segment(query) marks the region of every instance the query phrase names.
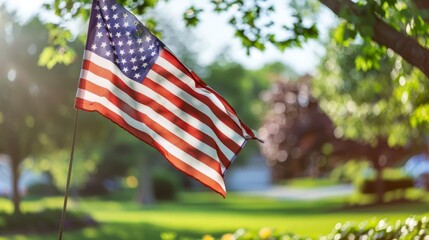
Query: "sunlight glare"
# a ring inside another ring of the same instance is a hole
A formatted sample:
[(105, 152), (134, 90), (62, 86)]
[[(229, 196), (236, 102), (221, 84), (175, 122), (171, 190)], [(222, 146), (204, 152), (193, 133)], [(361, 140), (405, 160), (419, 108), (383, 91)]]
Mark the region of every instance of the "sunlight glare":
[(14, 82), (16, 78), (16, 76), (17, 74), (15, 69), (10, 69), (7, 74), (7, 77), (10, 82)]

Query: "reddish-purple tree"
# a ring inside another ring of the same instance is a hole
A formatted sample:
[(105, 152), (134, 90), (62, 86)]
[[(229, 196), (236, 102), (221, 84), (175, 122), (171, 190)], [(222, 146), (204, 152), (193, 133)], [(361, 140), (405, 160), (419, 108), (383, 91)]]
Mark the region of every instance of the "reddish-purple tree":
[(310, 89), (311, 76), (305, 76), (295, 81), (277, 81), (270, 90), (264, 93), (263, 98), (271, 107), (260, 130), (261, 136), (266, 142), (261, 147), (262, 152), (273, 169), (273, 176), (274, 180), (304, 176), (311, 176), (316, 177), (321, 174), (320, 170), (328, 170), (337, 163), (353, 159), (366, 159), (370, 161), (376, 171), (377, 191), (378, 201), (382, 201), (383, 192), (382, 179), (382, 168), (406, 158), (421, 149), (418, 145), (410, 145), (406, 147), (390, 147), (385, 139), (379, 138), (376, 145), (372, 145), (359, 141), (341, 138), (336, 132), (336, 127), (330, 119), (320, 108), (318, 102), (312, 95)]

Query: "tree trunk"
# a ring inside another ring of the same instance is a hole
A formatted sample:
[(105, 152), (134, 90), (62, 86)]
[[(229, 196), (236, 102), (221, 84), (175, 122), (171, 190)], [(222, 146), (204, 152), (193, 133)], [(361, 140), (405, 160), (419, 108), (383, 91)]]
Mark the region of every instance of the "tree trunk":
[(15, 156), (11, 156), (11, 165), (12, 175), (11, 173), (12, 179), (12, 198), (14, 209), (14, 215), (22, 214), (21, 213), (20, 205), (20, 201), (19, 182), (20, 175), (19, 168), (19, 164), (20, 160), (19, 157)]
[(19, 166), (21, 159), (20, 149), (17, 134), (15, 131), (16, 128), (13, 125), (13, 119), (10, 113), (6, 115), (4, 127), (4, 131), (6, 139), (7, 152), (10, 157), (11, 174), (12, 186), (12, 198), (14, 209), (14, 214), (16, 215), (21, 213), (20, 204), (19, 182), (20, 173), (19, 170)]
[(7, 151), (10, 157), (11, 174), (12, 186), (12, 198), (14, 209), (14, 214), (21, 214), (20, 205), (19, 181), (20, 174), (19, 170), (19, 166), (21, 159), (19, 146), (17, 137), (16, 133), (12, 130), (13, 128), (8, 120), (5, 122), (6, 130), (5, 132), (7, 137)]
[(376, 174), (375, 188), (376, 192), (376, 203), (380, 204), (384, 202), (384, 190), (383, 173), (383, 169), (379, 164), (375, 164)]
[(156, 202), (154, 194), (153, 181), (153, 179), (150, 167), (148, 160), (144, 159), (141, 161), (140, 168), (140, 175), (137, 193), (137, 202), (138, 202), (145, 205), (150, 205), (155, 203)]
[(425, 10), (429, 9), (429, 1), (425, 0), (414, 0), (414, 4), (420, 9)]

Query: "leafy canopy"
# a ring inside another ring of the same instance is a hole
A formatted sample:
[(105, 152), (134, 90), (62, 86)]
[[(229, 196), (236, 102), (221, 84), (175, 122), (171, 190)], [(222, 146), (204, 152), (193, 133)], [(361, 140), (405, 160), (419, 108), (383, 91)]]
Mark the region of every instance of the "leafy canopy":
[[(423, 72), (428, 75), (429, 71), (423, 66), (418, 64), (418, 60), (427, 55), (419, 52), (407, 53), (405, 47), (413, 47), (416, 51), (423, 49), (427, 52), (427, 40), (429, 12), (429, 4), (423, 0), (360, 0), (356, 1), (346, 0), (292, 0), (288, 1), (260, 0), (207, 0), (193, 6), (190, 2), (181, 3), (189, 6), (183, 13), (183, 19), (187, 27), (197, 26), (204, 11), (211, 11), (226, 14), (229, 20), (229, 24), (235, 29), (235, 35), (248, 51), (253, 48), (264, 50), (267, 44), (271, 44), (281, 50), (291, 47), (301, 46), (306, 40), (320, 37), (317, 25), (321, 4), (329, 8), (341, 19), (334, 37), (337, 42), (347, 45), (356, 41), (364, 47), (365, 53), (358, 56), (356, 62), (361, 70), (376, 68), (381, 55), (386, 54), (386, 47), (391, 49), (419, 68), (424, 68)], [(62, 19), (51, 31), (62, 26), (67, 22), (76, 19), (88, 20), (91, 0), (56, 0), (44, 5), (46, 10), (54, 13)], [(127, 7), (140, 16), (145, 15), (145, 25), (155, 31), (158, 20), (147, 13), (161, 3), (169, 0), (151, 0), (147, 1), (133, 0), (118, 0), (119, 3)], [(277, 17), (279, 13), (281, 4), (290, 4), (290, 11), (282, 13), (283, 18)], [(64, 47), (62, 42), (50, 41), (50, 45)], [(64, 32), (57, 37), (67, 39), (68, 32)], [(204, 4), (211, 6), (211, 8), (200, 8)], [(41, 65), (48, 65), (47, 61), (41, 61)], [(413, 44), (407, 46), (403, 45), (410, 42)]]
[[(338, 59), (338, 66), (345, 73), (331, 72), (341, 79), (340, 83), (319, 87), (341, 95), (339, 100), (328, 93), (326, 101), (332, 104), (328, 112), (340, 110), (336, 116), (332, 115), (333, 119), (342, 119), (342, 113), (352, 109), (354, 116), (350, 123), (356, 122), (340, 128), (346, 136), (372, 141), (378, 133), (389, 138), (391, 144), (403, 144), (405, 138), (416, 133), (409, 129), (426, 128), (429, 121), (429, 106), (419, 92), (424, 91), (429, 73), (428, 25), (429, 17), (429, 3), (425, 0), (294, 0), (286, 1), (260, 0), (205, 0), (193, 5), (189, 2), (183, 2), (189, 6), (183, 13), (183, 20), (188, 27), (196, 26), (200, 22), (201, 16), (206, 10), (224, 14), (228, 17), (229, 23), (235, 30), (235, 35), (247, 50), (254, 49), (264, 50), (269, 43), (281, 50), (291, 47), (299, 47), (308, 40), (320, 38), (319, 29), (325, 27), (316, 25), (322, 16), (320, 6), (324, 6), (337, 15), (339, 20), (331, 37), (339, 51), (353, 52), (345, 63)], [(78, 19), (88, 21), (91, 0), (55, 0), (44, 5), (44, 10), (56, 14), (62, 21), (47, 26), (50, 32), (49, 45), (40, 56), (39, 64), (49, 68), (58, 63), (70, 63), (75, 57), (74, 49), (69, 46), (70, 32), (63, 27), (67, 22)], [(155, 14), (148, 14), (161, 4), (170, 0), (117, 0), (137, 15), (144, 16), (145, 25), (156, 33), (158, 20)], [(366, 124), (359, 132), (357, 126), (362, 125), (362, 120), (379, 119), (377, 124)], [(374, 112), (363, 119), (359, 111)], [(392, 124), (385, 125), (378, 123), (384, 118)], [(281, 4), (290, 6), (287, 12), (281, 8)], [(390, 113), (383, 114), (384, 109), (396, 109)], [(334, 121), (341, 126), (340, 120)], [(366, 103), (361, 102), (367, 97)], [(205, 4), (211, 8), (202, 7)]]

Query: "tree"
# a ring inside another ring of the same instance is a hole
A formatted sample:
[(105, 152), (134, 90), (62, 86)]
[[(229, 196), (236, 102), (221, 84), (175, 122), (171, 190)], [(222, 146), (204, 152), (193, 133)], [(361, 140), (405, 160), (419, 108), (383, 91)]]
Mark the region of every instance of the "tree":
[[(377, 62), (373, 62), (378, 70), (367, 68), (367, 62), (358, 55), (363, 54), (370, 54), (378, 49), (370, 49), (360, 45), (348, 43), (348, 47), (333, 41), (327, 46), (327, 53), (322, 62), (319, 73), (313, 82), (313, 93), (320, 101), (320, 106), (332, 120), (335, 124), (336, 137), (364, 141), (374, 147), (385, 146), (403, 146), (411, 151), (404, 156), (423, 150), (426, 136), (428, 132), (427, 124), (422, 124), (422, 109), (426, 108), (429, 98), (425, 91), (429, 86), (424, 74), (399, 59), (390, 51), (385, 55), (379, 55)], [(383, 161), (378, 161), (372, 153), (373, 165), (377, 171), (377, 180), (381, 183), (381, 170), (383, 166)], [(359, 71), (359, 68), (365, 68), (365, 71)], [(333, 34), (337, 34), (338, 28)]]
[[(75, 89), (80, 66), (76, 64), (68, 66), (58, 66), (50, 71), (43, 67), (37, 67), (38, 55), (46, 42), (48, 35), (41, 23), (35, 20), (24, 26), (20, 26), (12, 20), (13, 18), (0, 9), (0, 29), (5, 29), (6, 34), (0, 38), (0, 44), (4, 47), (0, 56), (0, 77), (0, 125), (0, 151), (9, 154), (11, 159), (14, 213), (20, 214), (20, 197), (18, 191), (18, 182), (20, 174), (20, 164), (25, 158), (34, 157), (42, 157), (59, 151), (65, 148), (69, 149), (72, 131), (73, 116), (74, 112), (72, 107), (75, 93)], [(106, 131), (101, 131), (100, 124), (93, 120), (91, 122), (85, 121), (84, 115), (81, 121), (87, 128), (86, 134), (94, 136), (105, 134)], [(80, 143), (84, 144), (87, 136), (83, 130)], [(56, 164), (60, 163), (60, 159), (54, 158)], [(48, 166), (53, 166), (52, 162), (48, 162)], [(60, 153), (56, 157), (65, 155)], [(72, 45), (77, 49), (80, 47)]]
[(334, 164), (352, 159), (362, 159), (369, 160), (376, 171), (376, 186), (378, 203), (383, 201), (384, 189), (382, 175), (383, 168), (392, 165), (421, 150), (422, 146), (413, 141), (414, 144), (406, 147), (390, 147), (386, 139), (379, 135), (376, 142), (371, 144), (357, 139), (346, 139), (326, 113), (321, 109), (317, 100), (311, 93), (311, 77), (307, 76), (297, 80), (281, 81), (276, 82), (269, 91), (264, 94), (264, 98), (270, 106), (270, 110), (265, 116), (260, 132), (266, 142), (261, 146), (263, 154), (273, 168), (274, 180), (304, 176), (318, 177), (320, 173), (329, 171)]
[(362, 46), (354, 45), (346, 47), (333, 43), (328, 46), (327, 54), (322, 61), (319, 73), (313, 82), (313, 92), (320, 101), (321, 108), (328, 114), (335, 123), (338, 136), (365, 141), (376, 145), (379, 138), (385, 138), (390, 146), (414, 144), (416, 140), (425, 138), (428, 128), (418, 120), (429, 100), (425, 89), (429, 88), (429, 83), (424, 75), (407, 64), (403, 63), (391, 54), (383, 55), (378, 61), (378, 70), (359, 71), (354, 64), (357, 55), (365, 51)]
[[(64, 123), (69, 122), (62, 118), (69, 113), (66, 111), (61, 111), (62, 104), (68, 102), (64, 95), (51, 89), (59, 86), (55, 80), (59, 76), (53, 73), (43, 74), (47, 71), (42, 68), (35, 67), (37, 60), (37, 50), (43, 48), (42, 45), (46, 40), (46, 34), (40, 34), (39, 30), (43, 29), (42, 25), (33, 22), (21, 29), (15, 23), (8, 21), (7, 16), (2, 16), (0, 23), (5, 28), (9, 30), (4, 38), (0, 39), (1, 44), (5, 46), (0, 57), (3, 63), (0, 67), (1, 76), (0, 83), (1, 94), (0, 95), (1, 137), (0, 149), (10, 155), (13, 180), (13, 200), (15, 213), (20, 213), (18, 188), (19, 170), (19, 163), (30, 153), (35, 153), (40, 152), (47, 148), (52, 148), (57, 145), (61, 145), (65, 143), (64, 138), (55, 144), (51, 141), (53, 137), (55, 126), (44, 125), (56, 120), (62, 119)], [(53, 106), (53, 102), (60, 103), (57, 107)], [(23, 51), (15, 51), (18, 49), (26, 49)], [(64, 69), (65, 73), (69, 72)]]

